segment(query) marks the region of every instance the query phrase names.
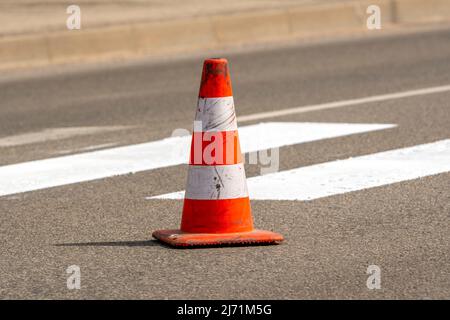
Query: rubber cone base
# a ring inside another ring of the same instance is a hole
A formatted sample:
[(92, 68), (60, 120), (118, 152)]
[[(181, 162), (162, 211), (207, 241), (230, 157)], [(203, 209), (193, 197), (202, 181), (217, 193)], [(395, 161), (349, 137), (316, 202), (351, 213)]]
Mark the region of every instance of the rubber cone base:
[(153, 232), (152, 236), (161, 241), (174, 247), (188, 247), (209, 246), (232, 245), (247, 245), (270, 244), (277, 244), (283, 241), (283, 236), (273, 232), (261, 230), (255, 230), (247, 232), (231, 233), (187, 233), (180, 230), (160, 230)]

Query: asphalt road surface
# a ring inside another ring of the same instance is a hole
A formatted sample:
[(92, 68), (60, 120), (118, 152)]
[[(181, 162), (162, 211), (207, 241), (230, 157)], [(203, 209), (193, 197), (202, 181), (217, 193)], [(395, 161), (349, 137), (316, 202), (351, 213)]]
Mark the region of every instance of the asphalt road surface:
[[(418, 162), (404, 160), (404, 168), (390, 167), (391, 161), (375, 162), (371, 185), (365, 181), (348, 192), (335, 181), (336, 188), (311, 200), (286, 200), (264, 183), (271, 200), (252, 200), (255, 226), (284, 234), (286, 241), (276, 246), (208, 248), (189, 250), (171, 249), (151, 239), (152, 230), (179, 227), (183, 201), (150, 197), (185, 189), (187, 166), (182, 164), (162, 166), (129, 174), (106, 173), (103, 178), (90, 180), (96, 170), (88, 167), (81, 182), (45, 187), (53, 178), (36, 183), (34, 174), (45, 166), (55, 170), (45, 159), (56, 158), (71, 177), (71, 166), (81, 165), (71, 155), (84, 154), (168, 138), (175, 129), (190, 129), (194, 115), (203, 58), (130, 63), (82, 68), (63, 68), (48, 72), (37, 71), (18, 76), (0, 75), (0, 171), (2, 195), (0, 201), (0, 298), (125, 298), (194, 299), (405, 298), (450, 298), (450, 174), (448, 170), (450, 127), (450, 72), (450, 29), (237, 52), (228, 55), (240, 128), (263, 122), (297, 122), (356, 124), (389, 124), (393, 126), (377, 130), (367, 130), (285, 145), (279, 149), (279, 171), (306, 167), (305, 173), (316, 164), (329, 163), (334, 169), (337, 161), (438, 142), (433, 152), (411, 150)], [(66, 269), (73, 264), (80, 267), (81, 289), (68, 290)], [(380, 289), (368, 289), (368, 265), (377, 265), (381, 271)], [(260, 174), (261, 165), (245, 164), (249, 181)], [(16, 177), (4, 178), (14, 168), (25, 192), (14, 192)], [(411, 175), (389, 181), (404, 169)], [(309, 184), (308, 175), (300, 176), (295, 182)], [(294, 186), (291, 193), (301, 198), (302, 189)], [(31, 161), (31, 171), (22, 171), (23, 163)], [(283, 115), (263, 112), (290, 109)], [(352, 175), (342, 178), (354, 187)], [(295, 107), (310, 106), (303, 112)], [(329, 185), (324, 179), (323, 189)]]

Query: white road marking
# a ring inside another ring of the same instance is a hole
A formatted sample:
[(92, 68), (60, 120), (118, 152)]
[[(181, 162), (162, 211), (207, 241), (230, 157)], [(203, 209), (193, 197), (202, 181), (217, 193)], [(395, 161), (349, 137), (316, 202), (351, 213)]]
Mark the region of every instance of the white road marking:
[[(0, 167), (0, 196), (41, 189), (104, 178), (112, 176), (137, 172), (187, 163), (191, 136), (173, 137), (146, 143), (53, 158), (9, 165)], [(266, 149), (359, 133), (392, 128), (394, 124), (357, 124), (335, 123), (267, 123), (242, 127), (239, 132), (243, 153)]]
[(415, 96), (439, 93), (450, 91), (450, 85), (443, 85), (445, 86), (440, 86), (400, 92), (366, 97), (347, 100), (326, 103), (314, 105), (309, 105), (273, 111), (250, 114), (238, 117), (238, 123), (270, 118), (316, 111), (343, 107), (375, 102), (405, 98)]
[[(254, 200), (311, 200), (324, 197), (391, 184), (450, 171), (450, 139), (430, 143), (352, 158), (324, 163), (250, 178), (247, 181), (250, 198)], [(148, 198), (146, 199), (182, 199), (185, 191), (181, 191)]]
[(90, 146), (72, 149), (69, 149), (61, 150), (54, 153), (60, 155), (66, 154), (73, 153), (80, 153), (80, 152), (96, 150), (103, 149), (111, 147), (118, 145), (118, 143), (104, 143), (106, 144), (92, 145)]
[(122, 130), (132, 128), (128, 126), (97, 126), (95, 127), (71, 127), (53, 128), (45, 129), (41, 131), (21, 134), (17, 135), (0, 138), (0, 147), (7, 147), (23, 145), (42, 142), (55, 140), (66, 139), (71, 137), (106, 132)]

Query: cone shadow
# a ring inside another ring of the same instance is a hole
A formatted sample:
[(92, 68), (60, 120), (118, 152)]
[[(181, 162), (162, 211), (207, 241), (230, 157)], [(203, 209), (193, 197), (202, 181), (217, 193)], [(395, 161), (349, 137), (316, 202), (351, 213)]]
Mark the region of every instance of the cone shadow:
[[(256, 247), (273, 246), (274, 244), (266, 243), (242, 244), (234, 243), (236, 244), (225, 244), (203, 245), (174, 246), (172, 246), (164, 242), (156, 240), (142, 240), (140, 241), (121, 241), (99, 242), (91, 242), (69, 243), (62, 243), (54, 244), (54, 246), (61, 247), (150, 247), (157, 246), (169, 249), (176, 250), (193, 250), (219, 248), (242, 247)], [(276, 243), (275, 246), (281, 245)]]

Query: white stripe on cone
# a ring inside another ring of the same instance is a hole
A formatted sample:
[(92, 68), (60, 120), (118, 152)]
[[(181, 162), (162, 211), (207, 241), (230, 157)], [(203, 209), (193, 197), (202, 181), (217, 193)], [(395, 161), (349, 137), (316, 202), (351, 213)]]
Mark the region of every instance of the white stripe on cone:
[(221, 131), (230, 131), (237, 130), (237, 126), (234, 106), (233, 97), (214, 98), (199, 98), (195, 119), (196, 124), (201, 122), (201, 126), (197, 125), (194, 125), (194, 132)]
[(187, 186), (186, 198), (200, 200), (210, 200), (231, 199), (248, 197), (248, 193), (244, 166), (241, 162), (241, 164), (213, 166), (189, 166)]

